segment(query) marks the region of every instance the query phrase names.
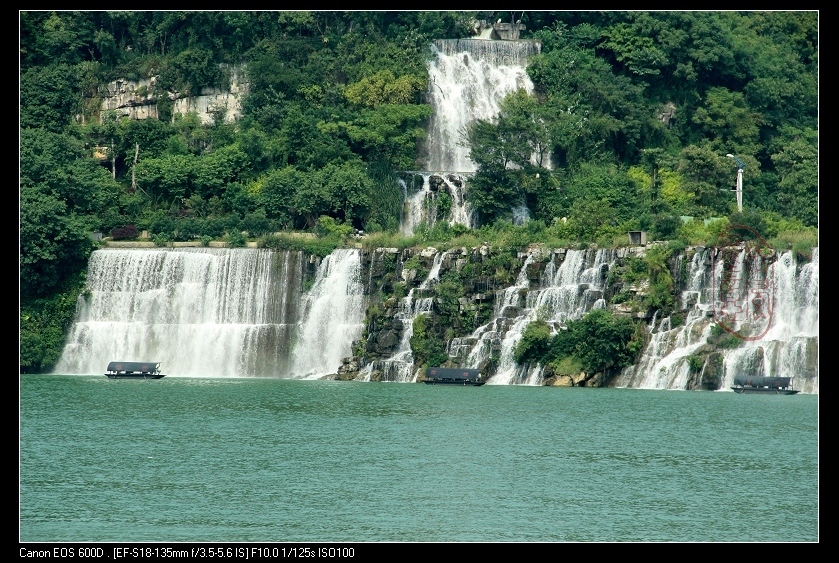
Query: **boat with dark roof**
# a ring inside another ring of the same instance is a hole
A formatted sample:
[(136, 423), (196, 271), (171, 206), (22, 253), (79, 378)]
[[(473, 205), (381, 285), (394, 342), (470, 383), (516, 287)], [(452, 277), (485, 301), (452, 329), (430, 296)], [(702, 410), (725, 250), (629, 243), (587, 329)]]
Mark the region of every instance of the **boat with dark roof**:
[(423, 381), (427, 384), (459, 385), (464, 386), (480, 386), (487, 382), (481, 377), (480, 370), (476, 369), (431, 367), (427, 369), (425, 377)]
[(166, 376), (160, 372), (160, 362), (129, 362), (115, 361), (109, 363), (105, 375), (110, 379), (159, 379)]
[(792, 387), (792, 377), (786, 377), (741, 376), (736, 376), (731, 389), (737, 393), (746, 394), (767, 394), (790, 395), (800, 392)]

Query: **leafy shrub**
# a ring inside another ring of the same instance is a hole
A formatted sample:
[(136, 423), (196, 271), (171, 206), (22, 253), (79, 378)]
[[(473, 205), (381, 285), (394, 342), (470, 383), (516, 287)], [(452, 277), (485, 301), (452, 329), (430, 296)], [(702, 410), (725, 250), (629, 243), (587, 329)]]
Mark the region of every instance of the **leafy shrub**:
[(682, 240), (678, 239), (673, 239), (668, 241), (668, 249), (673, 253), (677, 253), (682, 251), (687, 247), (686, 243)]
[(814, 245), (812, 241), (802, 240), (794, 242), (792, 250), (798, 261), (808, 261), (812, 259), (812, 252), (814, 247), (817, 246), (817, 240), (815, 245)]
[(575, 357), (585, 371), (590, 374), (623, 368), (632, 364), (643, 347), (645, 330), (642, 325), (635, 326), (630, 318), (615, 315), (605, 309), (598, 309), (588, 313), (582, 319), (568, 322), (566, 330), (559, 331), (550, 341), (550, 348), (545, 358), (553, 364), (566, 357)]
[(272, 230), (272, 223), (266, 216), (264, 210), (260, 210), (247, 214), (240, 224), (241, 228), (246, 231), (252, 236), (258, 237), (266, 234)]
[(575, 376), (579, 374), (583, 371), (583, 366), (580, 360), (573, 356), (567, 356), (559, 360), (549, 363), (555, 375), (562, 375)]
[(247, 247), (247, 240), (245, 236), (240, 232), (232, 232), (227, 234), (224, 238), (229, 247), (237, 248), (238, 247)]
[(539, 362), (549, 350), (551, 337), (549, 324), (542, 320), (535, 320), (528, 324), (514, 350), (514, 360), (519, 364), (530, 362)]
[(111, 234), (113, 240), (131, 240), (135, 239), (139, 236), (139, 232), (136, 226), (132, 224), (128, 224), (123, 227), (114, 228)]
[(764, 238), (766, 231), (766, 224), (761, 214), (753, 210), (747, 210), (745, 211), (732, 213), (729, 217), (729, 229), (734, 232), (743, 240), (751, 240), (759, 236)]
[(410, 340), (410, 344), (415, 363), (417, 365), (439, 366), (445, 362), (448, 358), (443, 345), (441, 339), (435, 337), (432, 330), (432, 323), (430, 317), (426, 315), (418, 315), (413, 321), (413, 332)]
[(79, 274), (69, 277), (65, 282), (65, 286), (51, 296), (44, 298), (22, 300), (20, 311), (20, 333), (19, 362), (20, 373), (49, 373), (58, 361), (63, 350), (67, 331), (73, 322), (79, 295), (85, 292), (83, 275)]
[(719, 348), (728, 349), (736, 348), (743, 344), (744, 340), (728, 332), (720, 324), (714, 324), (711, 328), (711, 334), (707, 339), (707, 343)]
[(688, 362), (689, 368), (691, 372), (696, 373), (700, 371), (704, 365), (704, 359), (700, 356), (696, 355), (692, 355), (688, 357)]
[(278, 250), (291, 250), (300, 251), (323, 258), (329, 254), (341, 245), (341, 239), (336, 236), (315, 238), (310, 235), (290, 233), (278, 233), (265, 236), (258, 241), (259, 248), (268, 248)]
[(678, 229), (681, 225), (681, 221), (678, 216), (669, 214), (658, 214), (653, 217), (652, 234), (654, 240), (667, 240), (675, 237)]
[(667, 264), (671, 251), (665, 247), (656, 246), (647, 251), (644, 259), (647, 266), (650, 282), (650, 287), (646, 300), (649, 307), (669, 311), (673, 306), (673, 291), (675, 284)]
[(365, 228), (367, 233), (378, 233), (383, 231), (385, 229), (375, 220), (370, 220), (365, 224)]
[(335, 235), (342, 237), (349, 236), (353, 231), (353, 226), (346, 224), (342, 224), (338, 222), (333, 218), (328, 216), (320, 216), (317, 222), (316, 230), (316, 234), (321, 237), (327, 237)]
[(633, 297), (633, 293), (627, 290), (623, 290), (618, 292), (614, 295), (610, 301), (611, 304), (619, 304), (624, 303), (628, 301)]
[(818, 230), (811, 227), (803, 227), (799, 230), (790, 230), (782, 231), (776, 236), (767, 242), (773, 248), (779, 251), (793, 250), (798, 260), (810, 261), (812, 254), (812, 249), (818, 247), (819, 243), (818, 238)]

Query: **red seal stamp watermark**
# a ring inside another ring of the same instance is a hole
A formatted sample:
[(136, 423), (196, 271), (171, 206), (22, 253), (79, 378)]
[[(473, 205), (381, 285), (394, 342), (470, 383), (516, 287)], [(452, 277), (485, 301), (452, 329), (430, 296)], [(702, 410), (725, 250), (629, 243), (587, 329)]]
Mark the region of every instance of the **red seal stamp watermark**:
[(760, 340), (771, 327), (774, 305), (774, 264), (777, 258), (776, 253), (753, 228), (742, 225), (730, 225), (721, 233), (713, 252), (712, 267), (712, 296), (714, 319), (719, 327), (735, 337), (748, 341)]

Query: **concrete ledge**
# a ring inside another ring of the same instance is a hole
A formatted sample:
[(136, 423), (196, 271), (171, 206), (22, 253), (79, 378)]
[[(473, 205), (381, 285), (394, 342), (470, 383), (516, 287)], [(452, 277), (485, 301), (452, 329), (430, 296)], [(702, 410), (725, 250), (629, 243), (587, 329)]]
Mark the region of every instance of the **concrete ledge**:
[(151, 248), (155, 247), (155, 243), (148, 241), (105, 241), (101, 241), (101, 245), (106, 247), (127, 248)]
[[(172, 248), (195, 247), (202, 247), (201, 241), (172, 242), (163, 247), (157, 247), (154, 242), (134, 240), (135, 241), (102, 241), (101, 245), (105, 247), (116, 248)], [(208, 246), (212, 248), (229, 248), (229, 244), (223, 241), (211, 241)], [(246, 244), (247, 248), (258, 248), (257, 242), (253, 241)]]

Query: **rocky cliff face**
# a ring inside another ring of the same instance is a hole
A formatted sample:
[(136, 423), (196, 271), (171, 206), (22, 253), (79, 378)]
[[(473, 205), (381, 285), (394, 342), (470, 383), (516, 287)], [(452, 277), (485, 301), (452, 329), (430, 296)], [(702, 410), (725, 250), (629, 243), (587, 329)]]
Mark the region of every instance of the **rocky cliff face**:
[[(353, 356), (345, 359), (335, 378), (375, 381), (421, 381), (425, 366), (438, 365), (479, 368), (495, 383), (580, 386), (616, 386), (712, 390), (727, 387), (735, 375), (792, 375), (811, 392), (818, 393), (818, 250), (812, 262), (798, 264), (785, 252), (751, 269), (777, 281), (769, 282), (773, 311), (757, 309), (758, 316), (726, 317), (718, 304), (734, 301), (729, 289), (718, 287), (722, 250), (691, 247), (671, 254), (666, 263), (672, 280), (671, 305), (664, 310), (647, 306), (650, 281), (646, 274), (632, 275), (652, 245), (606, 250), (547, 249), (536, 246), (519, 252), (483, 246), (472, 248), (404, 250), (382, 248), (361, 253), (362, 277), (368, 302), (362, 338), (353, 344)], [(564, 324), (600, 307), (630, 317), (648, 332), (647, 343), (636, 364), (618, 374), (588, 373), (554, 373), (541, 366), (516, 365), (511, 355), (526, 326), (536, 318), (546, 320), (552, 331), (563, 330)], [(731, 264), (751, 264), (746, 248), (725, 249)], [(751, 296), (738, 315), (758, 303)], [(760, 335), (760, 322), (769, 323)]]
[[(363, 339), (354, 346), (356, 354), (345, 362), (337, 377), (344, 379), (411, 381), (420, 380), (427, 363), (479, 368), (490, 374), (497, 374), (515, 342), (504, 341), (519, 335), (531, 318), (546, 317), (557, 331), (568, 319), (576, 318), (595, 307), (610, 307), (620, 314), (631, 314), (642, 320), (647, 312), (629, 310), (623, 305), (607, 305), (616, 288), (606, 283), (610, 264), (642, 252), (641, 248), (627, 248), (613, 251), (550, 249), (534, 247), (522, 253), (485, 246), (471, 248), (458, 248), (442, 251), (432, 248), (418, 250), (378, 249), (361, 253), (368, 303)], [(589, 375), (584, 375), (573, 384), (594, 383)]]
[(203, 124), (210, 124), (219, 119), (229, 124), (241, 118), (241, 98), (247, 92), (248, 84), (244, 65), (220, 65), (224, 75), (229, 77), (227, 87), (205, 88), (197, 95), (188, 95), (178, 92), (159, 92), (156, 77), (137, 81), (117, 80), (110, 83), (100, 92), (101, 102), (101, 111), (115, 111), (120, 115), (140, 120), (158, 117), (158, 102), (161, 95), (166, 95), (173, 103), (172, 114), (196, 113)]

